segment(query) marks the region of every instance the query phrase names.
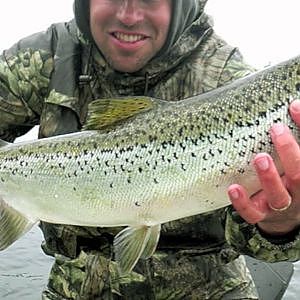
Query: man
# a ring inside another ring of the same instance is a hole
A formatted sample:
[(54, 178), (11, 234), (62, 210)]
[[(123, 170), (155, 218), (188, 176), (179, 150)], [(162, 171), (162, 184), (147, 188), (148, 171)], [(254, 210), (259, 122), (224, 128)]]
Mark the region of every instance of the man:
[[(203, 11), (207, 0), (74, 0), (75, 21), (51, 26), (47, 32), (39, 33), (22, 40), (2, 55), (0, 62), (0, 137), (10, 141), (40, 123), (39, 138), (79, 131), (85, 122), (88, 103), (95, 99), (131, 95), (146, 95), (171, 101), (175, 101), (208, 91), (250, 73), (254, 70), (245, 64), (237, 49), (228, 45), (214, 33), (209, 19)], [(45, 237), (43, 248), (46, 253), (55, 256), (55, 263), (51, 271), (48, 287), (43, 294), (43, 299), (257, 299), (256, 291), (243, 259), (239, 254), (248, 254), (267, 261), (298, 260), (300, 256), (300, 243), (298, 235), (298, 227), (300, 223), (300, 197), (299, 182), (300, 158), (299, 147), (285, 126), (272, 126), (271, 134), (285, 172), (284, 177), (280, 177), (270, 157), (266, 154), (258, 154), (253, 161), (263, 189), (250, 199), (242, 186), (232, 185), (229, 189), (229, 195), (235, 209), (224, 209), (164, 224), (158, 249), (151, 259), (139, 262), (133, 271), (125, 276), (120, 276), (113, 260), (112, 238), (121, 228), (91, 228), (42, 223), (41, 227)], [(300, 125), (299, 101), (295, 101), (291, 108), (291, 114)]]

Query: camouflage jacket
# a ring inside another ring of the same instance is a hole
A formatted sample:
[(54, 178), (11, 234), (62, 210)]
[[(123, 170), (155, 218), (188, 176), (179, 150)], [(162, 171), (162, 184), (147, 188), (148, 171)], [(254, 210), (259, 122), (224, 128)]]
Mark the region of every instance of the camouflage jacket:
[[(228, 45), (214, 33), (207, 20), (200, 19), (196, 21), (187, 33), (183, 35), (169, 56), (155, 58), (143, 69), (133, 74), (118, 73), (110, 68), (95, 47), (84, 40), (73, 21), (66, 23), (54, 24), (45, 32), (35, 34), (20, 41), (0, 56), (0, 138), (11, 141), (36, 125), (40, 125), (39, 138), (79, 131), (85, 121), (88, 103), (94, 99), (128, 95), (147, 95), (170, 101), (178, 100), (208, 91), (250, 73), (254, 70), (244, 63), (237, 49)], [(234, 259), (240, 252), (268, 261), (291, 260), (298, 260), (300, 256), (300, 242), (296, 233), (285, 240), (271, 240), (262, 236), (255, 226), (246, 224), (230, 209), (220, 209), (211, 213), (199, 215), (171, 222), (163, 225), (159, 249), (195, 249), (201, 253), (217, 253), (224, 262)], [(79, 241), (91, 236), (95, 237), (108, 229), (84, 228), (43, 224), (43, 230), (47, 244), (45, 248), (48, 253), (58, 252), (70, 257), (78, 256), (78, 245)], [(114, 235), (114, 229), (108, 230)]]

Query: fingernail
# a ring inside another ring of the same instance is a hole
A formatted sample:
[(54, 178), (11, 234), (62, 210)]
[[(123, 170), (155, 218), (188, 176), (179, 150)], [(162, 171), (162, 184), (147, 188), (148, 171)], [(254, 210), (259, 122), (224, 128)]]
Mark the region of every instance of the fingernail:
[(298, 100), (294, 100), (291, 104), (290, 109), (294, 114), (300, 114), (300, 100), (296, 99)]
[(234, 188), (228, 191), (229, 193), (230, 198), (234, 200), (235, 200), (239, 199), (240, 195), (238, 189)]
[(272, 127), (271, 132), (274, 136), (279, 136), (283, 134), (285, 130), (285, 126), (283, 124), (279, 123), (278, 124), (274, 124)]
[(268, 157), (264, 156), (262, 156), (260, 157), (255, 159), (254, 161), (255, 165), (259, 170), (264, 171), (268, 170), (268, 169), (270, 165)]

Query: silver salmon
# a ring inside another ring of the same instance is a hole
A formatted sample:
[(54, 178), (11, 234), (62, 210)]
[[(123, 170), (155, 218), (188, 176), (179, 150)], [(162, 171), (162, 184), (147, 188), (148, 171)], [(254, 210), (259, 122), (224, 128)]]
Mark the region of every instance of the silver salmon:
[(162, 223), (209, 211), (229, 205), (226, 189), (232, 182), (246, 185), (250, 194), (260, 189), (250, 163), (255, 153), (268, 152), (277, 160), (268, 132), (272, 124), (279, 122), (287, 124), (298, 138), (300, 133), (289, 117), (288, 108), (291, 101), (300, 96), (300, 56), (258, 72), (213, 91), (176, 102), (169, 102), (147, 97), (133, 97), (96, 100), (90, 104), (87, 122), (82, 132), (27, 142), (12, 144), (0, 141), (0, 250), (5, 249), (40, 220), (52, 223), (101, 227), (126, 226), (114, 238), (115, 257), (121, 272), (131, 271), (139, 258), (146, 258), (152, 255), (156, 248)]

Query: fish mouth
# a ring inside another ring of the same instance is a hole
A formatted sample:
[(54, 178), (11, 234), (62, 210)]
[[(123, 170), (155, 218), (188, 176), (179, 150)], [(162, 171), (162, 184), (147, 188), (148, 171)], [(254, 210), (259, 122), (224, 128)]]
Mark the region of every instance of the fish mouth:
[(149, 37), (143, 34), (135, 33), (128, 33), (116, 31), (111, 33), (113, 37), (117, 39), (119, 41), (125, 43), (136, 43), (144, 40), (148, 38)]

